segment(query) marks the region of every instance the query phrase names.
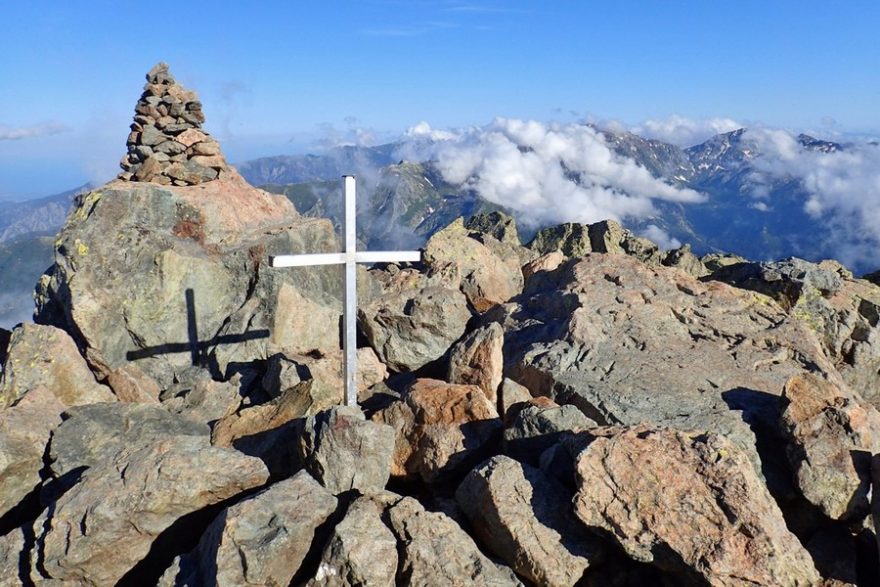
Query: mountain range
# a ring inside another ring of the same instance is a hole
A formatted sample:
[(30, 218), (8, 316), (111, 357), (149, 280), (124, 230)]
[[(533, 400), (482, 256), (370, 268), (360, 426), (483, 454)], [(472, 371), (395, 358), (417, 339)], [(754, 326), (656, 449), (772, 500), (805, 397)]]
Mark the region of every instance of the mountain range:
[[(744, 129), (717, 135), (700, 144), (686, 148), (631, 133), (594, 128), (617, 157), (631, 159), (664, 182), (677, 187), (691, 189), (707, 196), (703, 204), (653, 200), (655, 214), (637, 219), (622, 218), (624, 226), (637, 233), (649, 236), (658, 229), (669, 236), (668, 243), (687, 243), (697, 254), (724, 251), (761, 261), (795, 256), (812, 260), (835, 257), (835, 228), (804, 210), (809, 194), (800, 178), (767, 173), (761, 166), (762, 146)], [(372, 249), (417, 246), (457, 217), (498, 210), (507, 212), (520, 220), (520, 236), (527, 240), (541, 227), (529, 222), (528, 213), (486, 200), (469, 184), (454, 184), (446, 180), (434, 161), (401, 160), (406, 141), (372, 146), (340, 146), (317, 154), (285, 155), (255, 159), (236, 165), (240, 173), (251, 184), (288, 197), (303, 216), (330, 218), (338, 228), (342, 213), (338, 179), (343, 173), (358, 175), (358, 235), (362, 245)], [(0, 202), (0, 324), (12, 324), (30, 311), (32, 286), (52, 260), (49, 238), (61, 227), (74, 195), (90, 189), (88, 184), (60, 194), (24, 202)], [(822, 153), (845, 151), (850, 146), (801, 134), (796, 138), (800, 149)], [(850, 267), (859, 274), (877, 269), (873, 266)]]

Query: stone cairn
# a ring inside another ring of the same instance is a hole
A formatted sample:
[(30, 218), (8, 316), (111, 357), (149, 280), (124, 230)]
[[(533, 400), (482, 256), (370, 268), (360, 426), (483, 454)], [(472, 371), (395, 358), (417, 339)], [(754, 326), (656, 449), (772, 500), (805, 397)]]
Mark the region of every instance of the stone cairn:
[(195, 185), (216, 179), (227, 166), (217, 141), (201, 128), (205, 118), (196, 93), (179, 85), (168, 71), (168, 65), (160, 62), (147, 73), (144, 91), (136, 105), (134, 119), (127, 142), (127, 153), (122, 159), (120, 165), (124, 171), (118, 177), (123, 180), (156, 183), (164, 185), (185, 186)]

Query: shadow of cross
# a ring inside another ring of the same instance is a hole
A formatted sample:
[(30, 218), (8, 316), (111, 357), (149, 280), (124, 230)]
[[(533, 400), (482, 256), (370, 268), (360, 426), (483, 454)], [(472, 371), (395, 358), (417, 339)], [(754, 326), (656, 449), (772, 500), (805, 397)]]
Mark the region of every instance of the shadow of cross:
[(356, 251), (356, 178), (351, 175), (344, 175), (343, 180), (344, 199), (343, 220), (344, 252), (271, 256), (269, 260), (272, 267), (295, 267), (342, 264), (344, 268), (343, 331), (344, 381), (344, 400), (346, 405), (357, 406), (357, 350), (356, 346), (357, 310), (356, 263), (417, 262), (421, 260), (421, 251)]
[(207, 341), (199, 341), (196, 314), (194, 292), (191, 288), (185, 290), (187, 321), (187, 342), (169, 343), (126, 352), (126, 360), (137, 360), (164, 354), (170, 354), (186, 352), (191, 353), (192, 366), (206, 366), (207, 350), (221, 344), (235, 344), (257, 339), (269, 337), (269, 329), (256, 330), (239, 334), (216, 335)]

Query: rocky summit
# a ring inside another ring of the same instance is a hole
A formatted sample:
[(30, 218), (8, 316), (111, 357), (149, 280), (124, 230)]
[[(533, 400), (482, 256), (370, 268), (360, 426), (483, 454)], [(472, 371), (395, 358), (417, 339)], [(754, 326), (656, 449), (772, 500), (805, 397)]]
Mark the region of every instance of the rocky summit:
[(119, 179), (79, 196), (54, 244), (54, 263), (37, 284), (35, 319), (0, 335), (0, 585), (324, 586), (880, 586), (877, 532), (880, 513), (880, 286), (855, 278), (836, 262), (752, 261), (720, 253), (698, 258), (687, 245), (669, 252), (610, 221), (549, 227), (524, 246), (513, 219), (498, 210), (456, 220), (430, 237), (419, 263), (358, 268), (358, 405), (344, 407), (340, 323), (343, 272), (335, 267), (270, 268), (269, 255), (340, 250), (331, 220), (301, 216), (287, 199), (251, 187), (225, 162), (218, 144), (204, 132), (201, 104), (160, 64), (148, 72)]

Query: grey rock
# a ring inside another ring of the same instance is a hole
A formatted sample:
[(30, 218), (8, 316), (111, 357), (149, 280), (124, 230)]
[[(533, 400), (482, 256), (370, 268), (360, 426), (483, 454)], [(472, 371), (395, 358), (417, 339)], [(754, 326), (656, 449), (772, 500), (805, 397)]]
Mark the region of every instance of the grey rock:
[(577, 584), (587, 569), (601, 561), (601, 547), (596, 539), (588, 535), (585, 529), (575, 521), (570, 505), (572, 496), (562, 485), (539, 470), (504, 456), (495, 456), (468, 473), (456, 492), (456, 500), (470, 520), (478, 538), (496, 555), (512, 567), (519, 575), (539, 585), (565, 587)]
[(154, 146), (153, 150), (159, 153), (163, 153), (170, 156), (184, 152), (187, 148), (185, 146), (176, 141), (170, 140), (166, 140)]
[(529, 401), (532, 397), (528, 389), (511, 379), (504, 377), (499, 388), (498, 409), (499, 414), (506, 423), (511, 407), (515, 404)]
[(167, 137), (157, 128), (153, 125), (146, 125), (141, 132), (140, 140), (140, 144), (150, 147), (155, 146), (167, 140)]
[(168, 584), (210, 585), (250, 585), (272, 587), (286, 587), (297, 573), (311, 546), (317, 528), (323, 524), (337, 508), (337, 500), (304, 471), (291, 478), (280, 482), (223, 510), (205, 531), (195, 550), (178, 561), (178, 568), (166, 573)]
[(150, 445), (159, 439), (186, 436), (206, 447), (210, 445), (210, 428), (206, 425), (171, 413), (158, 405), (113, 403), (82, 406), (69, 409), (65, 414), (65, 421), (54, 431), (49, 448), (50, 472), (55, 479), (86, 468), (103, 466), (112, 461), (115, 456), (125, 448), (132, 450)]
[(391, 528), (401, 546), (400, 553), (398, 583), (418, 587), (444, 585), (460, 587), (471, 586), (504, 586), (521, 585), (513, 573), (498, 566), (482, 554), (472, 539), (450, 517), (438, 512), (428, 512), (413, 498), (405, 497), (387, 510), (386, 515)]
[(541, 229), (527, 246), (541, 255), (550, 253), (557, 250), (569, 257), (581, 257), (593, 250), (589, 235), (588, 225), (573, 223), (568, 223)]
[(692, 252), (689, 244), (685, 244), (679, 248), (671, 250), (664, 254), (661, 262), (664, 266), (677, 267), (698, 278), (708, 275), (710, 272), (699, 258)]
[(0, 587), (20, 587), (27, 584), (28, 577), (27, 568), (23, 568), (22, 560), (27, 561), (27, 542), (24, 528), (17, 528), (0, 537)]
[(14, 404), (31, 389), (44, 385), (64, 404), (70, 406), (101, 402), (114, 402), (116, 398), (107, 387), (98, 384), (72, 339), (64, 330), (50, 326), (25, 323), (13, 330), (10, 340), (7, 359), (0, 380), (0, 409)]
[(367, 495), (357, 499), (349, 506), (342, 521), (335, 527), (324, 549), (316, 575), (308, 583), (309, 587), (394, 587), (398, 564), (398, 544), (394, 535), (382, 520), (385, 507), (384, 501)]
[(466, 325), (471, 316), (464, 295), (454, 290), (432, 287), (382, 295), (358, 310), (358, 321), (370, 344), (382, 361), (391, 368), (400, 372), (413, 371), (444, 355), (452, 344), (464, 333)]
[(556, 443), (562, 433), (572, 431), (581, 431), (598, 426), (596, 422), (588, 418), (574, 405), (538, 405), (528, 404), (518, 410), (514, 408), (515, 415), (504, 431), (504, 452), (511, 457), (536, 466), (542, 453)]
[(301, 459), (307, 471), (334, 495), (354, 489), (362, 493), (383, 490), (390, 476), (391, 461), (395, 446), (395, 433), (392, 427), (367, 420), (357, 406), (339, 406), (306, 419), (298, 447)]
[(33, 577), (38, 584), (47, 579), (94, 586), (114, 584), (148, 554), (156, 537), (185, 515), (262, 485), (268, 479), (268, 472), (261, 461), (227, 449), (205, 446), (201, 438), (184, 436), (159, 441), (147, 447), (120, 453), (111, 463), (88, 470), (75, 486), (58, 498), (53, 507), (45, 511), (33, 525), (37, 540), (35, 555), (43, 563), (38, 566), (39, 577)]
[(823, 296), (831, 296), (842, 288), (844, 280), (838, 272), (824, 268), (819, 265), (796, 258), (791, 258), (783, 261), (754, 263), (744, 263), (725, 266), (712, 273), (712, 279), (724, 282), (742, 288), (760, 292), (772, 297), (787, 307), (794, 306), (800, 297), (812, 290), (816, 290)]
[(470, 231), (476, 232), (488, 235), (503, 243), (507, 243), (518, 246), (522, 245), (514, 218), (502, 212), (496, 211), (471, 216), (465, 223), (465, 227)]

